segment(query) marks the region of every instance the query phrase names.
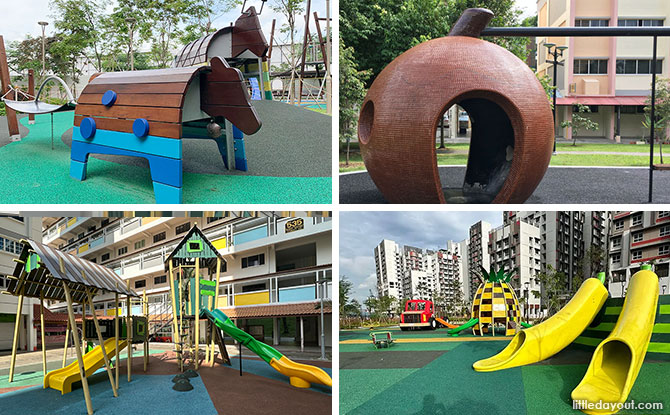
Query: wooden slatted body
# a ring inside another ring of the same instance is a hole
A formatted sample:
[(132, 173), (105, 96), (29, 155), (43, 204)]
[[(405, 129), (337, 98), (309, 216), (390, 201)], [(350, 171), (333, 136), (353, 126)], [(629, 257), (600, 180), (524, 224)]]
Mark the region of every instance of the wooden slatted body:
[[(105, 73), (95, 75), (82, 93), (76, 108), (74, 125), (78, 127), (86, 116), (94, 118), (98, 129), (132, 133), (133, 122), (140, 117), (150, 121), (150, 135), (176, 139), (182, 138), (181, 118), (185, 95), (191, 81), (201, 72), (206, 71), (208, 67), (189, 67), (155, 70)], [(109, 107), (102, 104), (102, 95), (110, 89), (118, 95), (115, 103)]]

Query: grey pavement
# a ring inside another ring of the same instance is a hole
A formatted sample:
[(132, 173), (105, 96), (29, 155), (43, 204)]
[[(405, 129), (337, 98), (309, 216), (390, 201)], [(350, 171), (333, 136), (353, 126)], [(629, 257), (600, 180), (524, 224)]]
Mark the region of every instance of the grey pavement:
[[(9, 133), (9, 129), (6, 116), (0, 116), (0, 147), (1, 147), (11, 142)], [(19, 132), (22, 139), (24, 137), (28, 134), (29, 130), (24, 126), (20, 122), (21, 119), (28, 116), (25, 114), (21, 114), (16, 117), (19, 119)]]
[[(635, 204), (648, 202), (648, 188), (649, 168), (554, 167), (550, 167), (534, 193), (526, 202), (532, 204), (561, 204), (620, 203)], [(366, 171), (353, 173), (347, 173), (339, 175), (340, 189), (340, 204), (362, 204), (387, 203)], [(670, 203), (670, 171), (655, 171), (654, 179), (653, 203)], [(439, 171), (443, 187), (461, 188), (465, 174), (465, 166), (440, 166)]]
[[(216, 144), (212, 139), (183, 139), (183, 168), (185, 172), (208, 174), (288, 177), (328, 177), (332, 175), (332, 132), (331, 127), (332, 117), (309, 110), (274, 101), (254, 101), (253, 104), (263, 124), (261, 128), (255, 135), (245, 136), (244, 142), (249, 171), (226, 170)], [(148, 163), (144, 158), (102, 155), (90, 155), (92, 157), (126, 165), (132, 165), (148, 168)], [(62, 135), (62, 141), (71, 148), (72, 128)]]

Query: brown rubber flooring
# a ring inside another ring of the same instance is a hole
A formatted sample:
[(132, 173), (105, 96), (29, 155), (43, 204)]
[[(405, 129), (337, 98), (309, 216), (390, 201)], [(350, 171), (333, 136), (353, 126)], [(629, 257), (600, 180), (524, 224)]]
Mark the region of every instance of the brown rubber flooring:
[[(223, 366), (221, 360), (217, 359), (214, 368), (201, 365), (198, 371), (208, 391), (210, 398), (219, 414), (308, 414), (312, 415), (331, 414), (332, 410), (332, 396), (320, 392), (295, 388), (286, 383), (245, 372), (243, 376), (239, 376), (239, 368)], [(141, 356), (133, 358), (131, 374), (162, 375), (179, 374), (177, 362), (174, 352), (166, 352), (161, 354), (150, 355), (147, 373), (143, 372), (143, 364)], [(299, 362), (326, 367), (331, 367), (330, 362), (299, 361)], [(119, 364), (120, 376), (126, 376), (126, 370), (125, 359)]]

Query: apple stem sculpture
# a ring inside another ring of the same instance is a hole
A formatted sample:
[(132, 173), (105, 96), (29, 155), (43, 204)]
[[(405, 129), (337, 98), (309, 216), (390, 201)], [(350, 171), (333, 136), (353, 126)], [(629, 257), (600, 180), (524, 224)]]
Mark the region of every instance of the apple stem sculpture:
[[(455, 24), (449, 36), (431, 40), (416, 46), (396, 58), (376, 78), (362, 104), (359, 119), (358, 134), (363, 160), (372, 179), (389, 203), (522, 203), (530, 197), (547, 170), (552, 153), (553, 121), (551, 109), (544, 90), (528, 66), (509, 51), (479, 38), (481, 32), (494, 16), (488, 9), (467, 9)], [(464, 182), (461, 188), (443, 188), (438, 168), (435, 141), (437, 129), (445, 111), (457, 104), (468, 112), (472, 125), (472, 133)]]

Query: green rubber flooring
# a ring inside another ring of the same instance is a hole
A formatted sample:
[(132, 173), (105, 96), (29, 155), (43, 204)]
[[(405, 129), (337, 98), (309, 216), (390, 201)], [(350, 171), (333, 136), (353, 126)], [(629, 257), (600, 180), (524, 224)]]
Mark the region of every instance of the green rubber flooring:
[[(0, 148), (0, 203), (11, 204), (74, 204), (107, 203), (111, 204), (140, 203), (155, 203), (153, 189), (149, 170), (138, 166), (124, 166), (104, 160), (89, 158), (87, 179), (81, 182), (69, 177), (70, 150), (60, 139), (61, 135), (73, 125), (73, 112), (54, 113), (54, 150), (51, 149), (51, 127), (49, 115), (37, 115), (35, 125), (27, 126), (27, 117), (19, 121), (31, 131), (22, 141), (10, 143)], [(307, 203), (311, 204), (332, 203), (332, 179), (328, 177), (281, 177), (226, 175), (183, 173), (183, 203), (280, 203)]]
[[(489, 373), (475, 372), (471, 367), (475, 361), (492, 356), (505, 347), (506, 342), (495, 341), (457, 342), (441, 343), (440, 342), (395, 343), (390, 349), (376, 350), (369, 344), (340, 344), (340, 360), (346, 369), (340, 369), (340, 414), (387, 414), (392, 413), (415, 414), (543, 414), (582, 414), (572, 408), (570, 393), (581, 380), (588, 365), (581, 353), (572, 359), (570, 355), (584, 352), (567, 349), (557, 358), (538, 364)], [(622, 410), (619, 414), (670, 414), (670, 363), (644, 363), (629, 398), (638, 402), (662, 402), (666, 409), (653, 411)], [(389, 359), (390, 368), (364, 369), (353, 368), (352, 362), (366, 351), (376, 356), (377, 362), (384, 361), (386, 354), (401, 352), (403, 357), (409, 361), (404, 363), (405, 368), (394, 368), (396, 358)], [(364, 330), (341, 331), (340, 340), (365, 337), (368, 333)], [(406, 332), (397, 335), (394, 331), (394, 338), (430, 338), (431, 332)], [(445, 351), (435, 358), (434, 352), (440, 350)], [(437, 334), (445, 335), (446, 330), (437, 330)]]

